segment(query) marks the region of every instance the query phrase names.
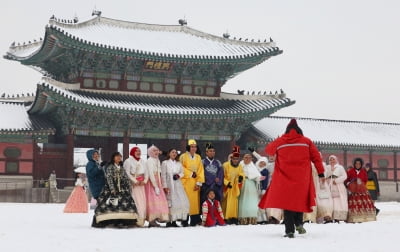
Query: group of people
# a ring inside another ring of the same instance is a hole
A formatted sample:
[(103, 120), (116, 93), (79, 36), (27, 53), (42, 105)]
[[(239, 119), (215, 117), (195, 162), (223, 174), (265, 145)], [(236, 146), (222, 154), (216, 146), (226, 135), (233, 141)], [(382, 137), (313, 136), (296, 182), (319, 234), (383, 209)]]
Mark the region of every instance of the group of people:
[(234, 224), (276, 224), (285, 222), (285, 237), (293, 238), (296, 230), (300, 235), (306, 233), (303, 223), (307, 222), (326, 223), (343, 221), (356, 223), (375, 220), (379, 210), (375, 208), (373, 200), (379, 195), (379, 186), (376, 176), (370, 168), (368, 174), (361, 158), (355, 158), (353, 168), (346, 172), (333, 154), (329, 158), (329, 164), (325, 165), (322, 160), (322, 156), (310, 139), (304, 136), (295, 119), (291, 119), (284, 134), (269, 144), (265, 148), (268, 158), (260, 155), (252, 148), (241, 155), (239, 146), (234, 146), (226, 162), (222, 163), (215, 158), (215, 148), (211, 143), (207, 143), (204, 159), (199, 155), (196, 141), (192, 139), (188, 141), (186, 152), (180, 155), (178, 150), (173, 148), (164, 153), (166, 157), (164, 161), (160, 161), (161, 151), (154, 145), (148, 149), (147, 160), (143, 159), (140, 148), (134, 146), (130, 151), (130, 156), (123, 163), (121, 153), (114, 152), (109, 163), (100, 165), (98, 151), (92, 149), (87, 152), (88, 162), (86, 172), (91, 193), (97, 202), (92, 223), (93, 227), (115, 226), (120, 227), (144, 227), (147, 221), (149, 227), (158, 227), (165, 222), (167, 227), (190, 226), (202, 225), (207, 226)]
[[(240, 148), (235, 146), (224, 164), (215, 158), (215, 148), (211, 143), (207, 143), (204, 159), (198, 153), (198, 147), (195, 140), (190, 139), (186, 148), (186, 152), (180, 155), (177, 149), (173, 148), (167, 151), (165, 160), (161, 162), (159, 157), (162, 153), (155, 145), (148, 148), (147, 159), (143, 160), (140, 148), (134, 146), (130, 151), (130, 156), (123, 163), (121, 154), (117, 152), (112, 155), (111, 161), (106, 164), (100, 164), (98, 151), (92, 150), (87, 151), (88, 162), (86, 170), (90, 190), (93, 197), (97, 202), (92, 223), (92, 227), (104, 227), (108, 226), (125, 227), (142, 227), (146, 225), (150, 227), (159, 227), (161, 223), (166, 223), (166, 227), (178, 227), (178, 220), (183, 227), (200, 225), (207, 226), (234, 224), (254, 224), (267, 222), (266, 211), (258, 208), (259, 199), (265, 192), (269, 183), (273, 167), (266, 157), (259, 156), (253, 149), (240, 160)], [(255, 165), (252, 160), (252, 152), (258, 160)]]

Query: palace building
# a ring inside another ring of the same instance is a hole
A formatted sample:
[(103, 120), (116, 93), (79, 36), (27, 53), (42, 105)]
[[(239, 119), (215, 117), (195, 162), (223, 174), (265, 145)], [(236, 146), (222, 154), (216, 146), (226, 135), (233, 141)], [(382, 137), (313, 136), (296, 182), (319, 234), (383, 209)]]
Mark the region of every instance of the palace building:
[[(296, 103), (283, 92), (245, 92), (239, 89), (236, 94), (222, 92), (221, 87), (238, 74), (282, 53), (273, 40), (255, 41), (244, 41), (230, 38), (228, 34), (217, 36), (202, 32), (189, 27), (184, 19), (177, 25), (158, 25), (124, 21), (107, 18), (98, 13), (87, 21), (57, 19), (53, 15), (46, 26), (44, 38), (27, 43), (12, 43), (4, 58), (32, 67), (43, 73), (43, 78), (37, 85), (36, 94), (31, 94), (0, 98), (0, 116), (5, 119), (0, 124), (0, 180), (37, 180), (47, 177), (54, 170), (59, 177), (72, 179), (77, 149), (92, 148), (101, 149), (103, 159), (107, 160), (113, 151), (120, 149), (126, 159), (132, 144), (155, 145), (164, 150), (174, 147), (183, 151), (188, 139), (196, 139), (201, 149), (210, 141), (217, 148), (217, 158), (225, 160), (233, 145), (237, 143), (244, 149), (250, 146), (255, 147), (264, 155), (264, 145), (283, 133), (290, 118), (271, 116), (274, 112)], [(360, 156), (377, 170), (380, 180), (397, 181), (399, 174), (400, 124), (394, 124), (298, 118), (299, 125), (308, 137), (314, 140), (325, 158), (331, 154), (336, 154), (344, 167), (351, 165), (353, 157)]]
[(0, 154), (0, 173), (11, 175), (27, 175), (37, 179), (47, 176), (54, 169), (59, 177), (73, 177), (74, 148), (101, 148), (103, 159), (107, 159), (121, 144), (124, 157), (128, 157), (129, 145), (136, 144), (157, 145), (162, 151), (174, 147), (184, 150), (188, 139), (196, 139), (201, 147), (208, 141), (213, 142), (221, 159), (225, 159), (232, 147), (244, 131), (251, 127), (252, 123), (294, 103), (282, 92), (245, 95), (243, 91), (234, 94), (221, 92), (221, 88), (229, 79), (242, 72), (282, 53), (273, 41), (256, 42), (232, 39), (226, 34), (220, 37), (205, 33), (189, 27), (181, 20), (179, 25), (154, 25), (110, 19), (98, 14), (86, 21), (66, 20), (51, 17), (45, 31), (44, 38), (30, 43), (13, 43), (4, 57), (34, 68), (43, 73), (43, 79), (37, 85), (36, 94), (21, 102), (5, 98), (0, 105), (12, 108), (6, 113), (18, 113), (25, 121), (25, 128), (12, 124), (1, 126), (1, 148), (5, 149)]

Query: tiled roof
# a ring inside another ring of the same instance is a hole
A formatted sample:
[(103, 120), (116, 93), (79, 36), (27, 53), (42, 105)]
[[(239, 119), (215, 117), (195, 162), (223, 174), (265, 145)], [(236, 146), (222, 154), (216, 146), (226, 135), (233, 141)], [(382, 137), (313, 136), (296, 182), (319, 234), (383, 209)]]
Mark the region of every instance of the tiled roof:
[[(282, 52), (276, 47), (275, 42), (266, 41), (262, 42), (242, 41), (216, 36), (196, 30), (185, 25), (158, 25), (123, 21), (97, 16), (89, 20), (78, 23), (61, 22), (54, 18), (50, 19), (48, 28), (58, 31), (71, 38), (93, 46), (105, 48), (113, 48), (121, 50), (132, 50), (139, 53), (161, 55), (172, 57), (207, 57), (221, 59), (230, 57), (235, 58), (249, 57), (257, 55), (275, 55)], [(6, 57), (21, 60), (29, 57), (41, 49), (43, 42), (42, 40), (21, 45), (12, 45)]]
[[(88, 108), (92, 105), (94, 110), (113, 111), (117, 110), (121, 112), (130, 113), (134, 112), (139, 113), (147, 113), (169, 115), (196, 115), (241, 116), (246, 116), (260, 112), (268, 111), (270, 114), (281, 108), (288, 106), (295, 102), (281, 95), (264, 95), (254, 96), (227, 94), (221, 94), (221, 97), (194, 97), (177, 95), (153, 94), (127, 94), (120, 92), (105, 92), (81, 90), (68, 90), (46, 83), (38, 84), (38, 96), (30, 109), (30, 113), (40, 113), (48, 97), (56, 96), (64, 98), (72, 103), (79, 104)], [(51, 103), (55, 103), (57, 97), (51, 99)]]
[(16, 132), (39, 131), (45, 131), (49, 133), (54, 133), (55, 129), (53, 125), (47, 120), (37, 116), (27, 114), (27, 109), (23, 102), (0, 101), (0, 118), (3, 118), (0, 122), (0, 132)]
[[(400, 124), (392, 123), (369, 122), (359, 121), (328, 120), (326, 119), (296, 118), (298, 124), (304, 134), (318, 144), (335, 145), (371, 146), (384, 147), (400, 147)], [(272, 116), (253, 123), (254, 128), (264, 135), (265, 139), (269, 141), (283, 134), (291, 118), (287, 117), (274, 117)]]

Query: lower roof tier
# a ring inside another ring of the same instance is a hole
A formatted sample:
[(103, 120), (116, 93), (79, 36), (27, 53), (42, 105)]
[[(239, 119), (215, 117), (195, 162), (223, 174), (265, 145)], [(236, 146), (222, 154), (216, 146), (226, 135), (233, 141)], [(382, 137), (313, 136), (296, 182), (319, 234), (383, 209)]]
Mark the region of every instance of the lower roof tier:
[(39, 116), (35, 116), (27, 114), (27, 108), (24, 102), (16, 101), (5, 101), (0, 101), (0, 116), (2, 120), (0, 124), (0, 132), (2, 132), (2, 135), (7, 134), (29, 135), (34, 134), (46, 134), (44, 135), (54, 134), (55, 129), (51, 122)]
[(91, 91), (82, 89), (68, 90), (45, 82), (38, 85), (36, 98), (29, 111), (30, 114), (45, 114), (54, 111), (58, 107), (66, 105), (92, 111), (107, 112), (137, 115), (144, 115), (160, 117), (177, 116), (182, 119), (189, 118), (199, 119), (204, 118), (219, 118), (223, 119), (232, 118), (250, 118), (257, 120), (269, 115), (282, 108), (292, 105), (295, 102), (285, 97), (285, 94), (271, 95), (239, 95), (222, 93), (220, 97), (197, 97), (177, 95), (157, 94), (127, 94), (122, 92), (98, 91)]

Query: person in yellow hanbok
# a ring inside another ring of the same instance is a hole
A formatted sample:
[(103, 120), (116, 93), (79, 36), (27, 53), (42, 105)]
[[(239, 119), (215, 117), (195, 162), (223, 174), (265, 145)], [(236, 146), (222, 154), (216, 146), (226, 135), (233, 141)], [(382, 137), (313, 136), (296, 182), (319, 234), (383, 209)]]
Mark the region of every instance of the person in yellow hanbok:
[(233, 148), (233, 152), (230, 156), (230, 160), (223, 164), (224, 174), (224, 195), (222, 205), (223, 210), (227, 225), (228, 224), (238, 224), (238, 207), (239, 203), (238, 199), (240, 194), (240, 190), (245, 174), (244, 174), (242, 165), (240, 163), (240, 150), (238, 145)]
[[(181, 180), (186, 193), (189, 200), (190, 207), (189, 211), (190, 221), (190, 226), (201, 225), (201, 219), (200, 215), (201, 211), (200, 206), (200, 189), (205, 180), (204, 173), (204, 169), (200, 155), (196, 154), (197, 148), (197, 144), (195, 140), (191, 139), (188, 142), (187, 151), (180, 156), (180, 161), (184, 169), (184, 175)], [(182, 222), (182, 226), (188, 226), (188, 220)]]

